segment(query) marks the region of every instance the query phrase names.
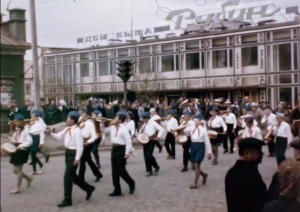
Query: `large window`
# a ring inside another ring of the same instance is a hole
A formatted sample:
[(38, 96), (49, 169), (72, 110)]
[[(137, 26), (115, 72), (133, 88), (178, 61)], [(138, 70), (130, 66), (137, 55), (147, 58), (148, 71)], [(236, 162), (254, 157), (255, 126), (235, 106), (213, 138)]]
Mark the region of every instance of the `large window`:
[(97, 76), (104, 76), (109, 75), (109, 61), (101, 61), (103, 62), (98, 62), (98, 65)]
[(248, 47), (246, 48), (242, 48), (242, 67), (249, 66), (258, 65), (258, 52), (257, 47)]
[(150, 46), (140, 46), (142, 47), (138, 47), (138, 54), (141, 55), (146, 55), (151, 54), (151, 51)]
[(212, 54), (213, 58), (212, 63), (213, 61), (213, 66), (214, 70), (216, 68), (223, 68), (227, 67), (227, 50), (220, 50), (216, 51), (213, 51)]
[(153, 70), (154, 66), (153, 61), (154, 63), (153, 58), (148, 57), (146, 58), (139, 58), (138, 61), (138, 65), (139, 73), (146, 73), (153, 72)]
[(52, 85), (50, 84), (55, 84), (56, 80), (55, 73), (55, 66), (47, 66), (46, 69), (46, 80), (45, 78), (46, 84)]
[(186, 70), (195, 70), (200, 69), (199, 53), (193, 53), (189, 54), (186, 54)]
[[(174, 55), (168, 55), (166, 56), (161, 56), (161, 64), (162, 72), (174, 71), (175, 69), (174, 64), (175, 66)], [(176, 70), (178, 70), (178, 55), (176, 55)]]
[(291, 56), (292, 58), (291, 51), (291, 44), (289, 43), (285, 44), (279, 44), (278, 47), (278, 51), (279, 67), (279, 71), (290, 70), (292, 69), (291, 64)]
[(66, 65), (63, 65), (63, 70), (64, 80), (64, 84), (71, 84), (76, 82), (75, 72), (76, 71), (72, 69), (72, 65), (70, 64)]
[(89, 75), (89, 63), (83, 63), (81, 64), (80, 65), (80, 73), (81, 75), (79, 76), (84, 77), (88, 77)]

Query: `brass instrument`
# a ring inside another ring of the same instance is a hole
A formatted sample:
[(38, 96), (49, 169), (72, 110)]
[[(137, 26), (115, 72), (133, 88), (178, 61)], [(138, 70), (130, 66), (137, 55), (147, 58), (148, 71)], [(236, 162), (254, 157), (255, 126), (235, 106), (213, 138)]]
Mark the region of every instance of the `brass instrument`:
[(276, 124), (274, 124), (267, 133), (265, 137), (263, 138), (268, 142), (270, 142), (272, 140), (271, 137), (270, 137)]
[[(10, 133), (14, 133), (14, 132), (16, 128), (16, 127), (13, 120), (9, 120), (11, 121), (8, 121), (8, 125), (10, 125)], [(24, 125), (25, 125), (30, 123), (30, 119), (24, 119)]]
[(62, 122), (57, 124), (49, 126), (48, 126), (45, 128), (30, 132), (28, 133), (31, 134), (36, 133), (42, 131), (48, 130), (49, 129), (53, 129), (67, 125), (67, 123), (66, 122)]
[(89, 119), (92, 119), (98, 122), (102, 123), (106, 122), (107, 118), (101, 117), (94, 117), (88, 116)]
[(113, 119), (101, 118), (99, 119), (101, 119), (100, 122), (105, 124), (103, 125), (106, 127), (108, 127), (114, 125), (114, 120)]
[(180, 110), (182, 106), (188, 102), (188, 99), (187, 99), (183, 101), (179, 106)]

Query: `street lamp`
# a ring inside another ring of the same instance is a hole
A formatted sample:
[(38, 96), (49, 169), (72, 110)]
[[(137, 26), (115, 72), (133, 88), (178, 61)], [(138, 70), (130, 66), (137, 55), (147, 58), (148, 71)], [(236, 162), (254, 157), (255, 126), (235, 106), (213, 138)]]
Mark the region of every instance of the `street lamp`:
[(131, 77), (132, 76), (131, 71), (134, 68), (131, 66), (135, 63), (130, 61), (126, 60), (127, 61), (121, 63), (115, 62), (120, 66), (116, 69), (120, 72), (116, 75), (119, 76), (121, 78), (124, 83), (124, 99), (125, 109), (127, 112), (127, 83)]

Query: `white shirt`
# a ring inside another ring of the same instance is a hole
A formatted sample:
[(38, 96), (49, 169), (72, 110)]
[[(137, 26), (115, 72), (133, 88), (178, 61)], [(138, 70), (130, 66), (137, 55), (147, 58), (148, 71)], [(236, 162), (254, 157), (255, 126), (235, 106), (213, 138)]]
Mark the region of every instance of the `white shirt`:
[(148, 123), (144, 124), (146, 123), (143, 124), (141, 129), (140, 132), (141, 134), (142, 132), (150, 137), (154, 135), (157, 130), (158, 132), (158, 133), (157, 137), (161, 137), (164, 132), (163, 126), (162, 128), (157, 122), (149, 120)]
[[(246, 128), (247, 127), (244, 119), (247, 117), (253, 117), (249, 114), (247, 114), (240, 117), (240, 124), (241, 122), (240, 127), (242, 128)], [(259, 124), (257, 122), (254, 118), (253, 120), (253, 125), (256, 126)]]
[(131, 137), (129, 133), (127, 128), (123, 125), (125, 124), (120, 124), (118, 130), (117, 129), (116, 125), (112, 125), (112, 126), (106, 128), (102, 122), (100, 125), (100, 127), (102, 132), (105, 133), (110, 133), (111, 143), (114, 144), (126, 145), (126, 153), (124, 154), (129, 154), (132, 148), (132, 142)]
[(176, 128), (178, 127), (178, 123), (176, 119), (173, 117), (171, 117), (170, 120), (166, 120), (162, 122), (162, 125), (166, 127), (167, 131), (170, 132)]
[(268, 125), (266, 126), (271, 126), (277, 123), (276, 116), (275, 114), (271, 113), (267, 118), (267, 115), (264, 116), (261, 121), (262, 124), (266, 123)]
[(184, 129), (184, 132), (187, 134), (191, 134), (191, 141), (197, 143), (203, 143), (204, 141), (208, 153), (212, 153), (212, 151), (210, 141), (206, 128), (201, 126), (200, 125), (196, 128), (195, 124), (194, 126), (190, 126)]
[[(279, 126), (276, 125), (273, 130), (273, 135), (275, 135), (277, 137), (282, 137), (287, 138), (288, 145), (292, 140), (292, 137), (290, 125), (284, 121), (283, 120)], [(273, 140), (276, 142), (276, 139)]]
[(227, 131), (227, 126), (224, 121), (222, 117), (221, 119), (221, 117), (216, 115), (215, 118), (213, 117), (212, 116), (208, 122), (208, 127), (214, 128), (218, 128), (223, 127), (223, 130), (224, 132)]
[[(30, 134), (33, 135), (39, 135), (40, 139), (40, 144), (44, 144), (45, 140), (45, 126), (43, 126), (43, 125), (40, 121), (37, 121), (33, 122), (32, 124), (32, 122), (28, 125), (29, 131)], [(37, 132), (34, 131), (42, 130), (40, 129), (44, 129), (44, 130)], [(36, 133), (31, 133), (31, 132), (35, 132)]]
[(232, 113), (230, 113), (227, 115), (225, 114), (222, 116), (226, 124), (233, 124), (233, 126), (234, 130), (237, 126), (236, 116)]
[(76, 150), (76, 154), (75, 158), (76, 160), (80, 160), (83, 150), (83, 139), (82, 134), (80, 128), (77, 127), (77, 125), (73, 125), (72, 127), (68, 127), (56, 134), (51, 132), (52, 137), (57, 140), (61, 140), (64, 139), (64, 144), (67, 149)]
[(248, 127), (246, 127), (243, 131), (242, 137), (243, 139), (246, 138), (252, 137), (258, 139), (263, 140), (262, 138), (262, 134), (260, 128), (259, 128), (253, 124), (252, 129), (251, 127), (252, 133), (251, 137), (250, 135), (250, 131)]
[[(195, 128), (195, 123), (191, 120), (187, 121), (189, 122), (184, 121), (179, 125), (181, 126), (191, 127), (190, 126), (194, 128)], [(186, 131), (182, 130), (183, 134), (183, 135), (188, 136), (190, 136), (190, 132), (188, 131)]]
[(161, 117), (155, 114), (156, 115), (151, 116), (150, 120), (153, 121), (160, 119), (161, 119)]
[(82, 136), (84, 139), (89, 138), (86, 142), (91, 143), (93, 143), (98, 137), (96, 133), (95, 127), (93, 122), (89, 119), (89, 120), (80, 123), (79, 127), (81, 130)]
[(128, 123), (127, 121), (126, 123), (127, 119), (124, 124), (126, 128), (130, 133), (133, 137), (135, 133), (135, 122), (132, 120), (131, 119)]
[(33, 142), (32, 139), (32, 138), (29, 133), (29, 129), (27, 125), (25, 125), (23, 131), (22, 129), (22, 133), (18, 128), (16, 128), (16, 132), (13, 135), (10, 141), (10, 142), (15, 143), (20, 143), (19, 147), (24, 148), (31, 146)]

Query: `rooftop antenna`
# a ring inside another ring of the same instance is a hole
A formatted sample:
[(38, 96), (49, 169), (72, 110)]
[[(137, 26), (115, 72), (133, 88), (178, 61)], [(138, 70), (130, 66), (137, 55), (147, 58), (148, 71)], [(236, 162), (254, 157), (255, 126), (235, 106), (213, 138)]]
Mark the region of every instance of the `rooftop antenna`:
[(12, 1), (13, 0), (10, 0), (7, 5), (7, 9), (5, 10), (9, 11), (9, 6)]

